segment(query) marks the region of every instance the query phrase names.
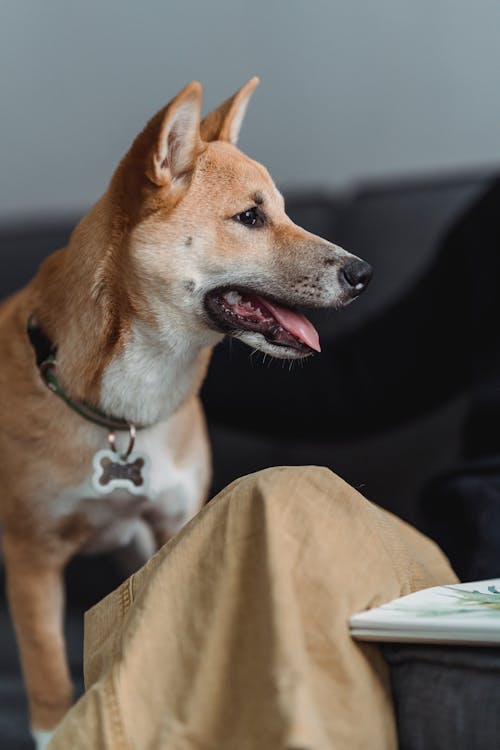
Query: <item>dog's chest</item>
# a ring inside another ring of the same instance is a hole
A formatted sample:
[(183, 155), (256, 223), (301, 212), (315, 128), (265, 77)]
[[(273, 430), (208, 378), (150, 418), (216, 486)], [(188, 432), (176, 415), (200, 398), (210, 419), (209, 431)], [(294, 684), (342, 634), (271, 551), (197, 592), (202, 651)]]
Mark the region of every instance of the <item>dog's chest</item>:
[[(134, 453), (148, 458), (143, 474), (146, 484), (145, 493), (131, 492), (122, 487), (103, 492), (99, 490), (95, 471), (90, 461), (87, 476), (78, 485), (64, 488), (59, 493), (53, 506), (53, 513), (60, 519), (77, 513), (91, 530), (86, 549), (93, 552), (102, 551), (126, 544), (130, 541), (136, 530), (138, 520), (145, 518), (175, 533), (197, 510), (200, 493), (197, 466), (189, 461), (178, 465), (172, 459), (167, 447), (169, 424), (163, 423), (138, 433)], [(124, 450), (128, 438), (120, 436), (117, 442), (118, 450)]]
[(156, 341), (154, 333), (136, 323), (130, 333), (123, 352), (110, 363), (104, 373), (101, 391), (101, 409), (108, 414), (127, 414), (127, 418), (136, 424), (153, 424), (176, 412), (193, 391), (193, 384), (199, 376), (199, 347), (190, 347), (183, 342), (177, 349), (173, 347), (168, 357), (161, 342)]

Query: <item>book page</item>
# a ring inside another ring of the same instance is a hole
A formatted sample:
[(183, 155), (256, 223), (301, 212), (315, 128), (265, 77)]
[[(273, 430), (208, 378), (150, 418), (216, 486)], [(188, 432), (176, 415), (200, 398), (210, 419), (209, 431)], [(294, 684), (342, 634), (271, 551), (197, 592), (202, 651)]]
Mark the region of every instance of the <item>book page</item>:
[(350, 620), (351, 635), (355, 638), (370, 640), (401, 640), (442, 642), (483, 643), (500, 643), (500, 579), (487, 580), (425, 589), (392, 601), (382, 606), (353, 616)]

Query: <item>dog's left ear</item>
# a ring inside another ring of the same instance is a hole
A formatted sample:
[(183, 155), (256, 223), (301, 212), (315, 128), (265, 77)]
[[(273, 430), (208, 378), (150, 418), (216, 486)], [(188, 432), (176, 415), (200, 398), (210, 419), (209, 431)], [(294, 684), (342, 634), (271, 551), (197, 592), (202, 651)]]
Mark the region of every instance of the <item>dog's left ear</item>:
[(151, 152), (146, 174), (153, 183), (159, 186), (169, 185), (176, 179), (184, 177), (192, 171), (196, 158), (203, 149), (203, 145), (200, 136), (200, 122), (202, 89), (200, 83), (193, 81), (184, 88), (149, 124), (148, 129), (152, 127), (156, 130), (155, 144)]
[(231, 97), (205, 117), (201, 124), (201, 137), (206, 142), (217, 140), (225, 141), (236, 145), (243, 120), (249, 100), (254, 90), (259, 83), (259, 77), (253, 77)]

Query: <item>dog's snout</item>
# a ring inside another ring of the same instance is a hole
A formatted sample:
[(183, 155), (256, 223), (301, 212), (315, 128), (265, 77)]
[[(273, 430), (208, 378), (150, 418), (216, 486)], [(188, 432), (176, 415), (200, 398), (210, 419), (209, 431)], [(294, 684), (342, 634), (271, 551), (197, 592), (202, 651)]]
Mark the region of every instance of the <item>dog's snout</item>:
[(351, 287), (354, 291), (359, 293), (365, 289), (369, 282), (372, 276), (372, 267), (366, 262), (357, 258), (356, 258), (347, 262), (340, 271), (341, 279)]

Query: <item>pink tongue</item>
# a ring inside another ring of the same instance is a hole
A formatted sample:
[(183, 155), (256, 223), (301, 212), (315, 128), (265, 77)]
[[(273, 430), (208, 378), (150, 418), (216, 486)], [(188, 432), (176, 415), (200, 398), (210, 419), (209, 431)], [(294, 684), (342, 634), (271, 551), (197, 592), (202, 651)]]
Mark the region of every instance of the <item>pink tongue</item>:
[(307, 345), (319, 353), (321, 350), (318, 332), (309, 320), (303, 315), (285, 308), (280, 307), (261, 297), (258, 297), (259, 303), (265, 308), (271, 311), (273, 315), (283, 328)]

